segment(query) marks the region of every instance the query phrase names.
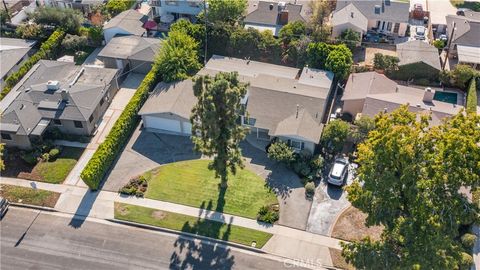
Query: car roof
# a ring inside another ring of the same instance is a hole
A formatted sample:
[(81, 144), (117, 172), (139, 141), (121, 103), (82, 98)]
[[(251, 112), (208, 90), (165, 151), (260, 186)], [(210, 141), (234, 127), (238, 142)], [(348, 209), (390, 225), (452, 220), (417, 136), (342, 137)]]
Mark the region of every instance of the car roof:
[[(342, 174), (346, 166), (346, 163), (344, 163), (344, 160), (336, 160), (334, 165), (332, 169), (331, 175), (337, 177), (341, 177)], [(340, 161), (342, 162), (339, 162)]]

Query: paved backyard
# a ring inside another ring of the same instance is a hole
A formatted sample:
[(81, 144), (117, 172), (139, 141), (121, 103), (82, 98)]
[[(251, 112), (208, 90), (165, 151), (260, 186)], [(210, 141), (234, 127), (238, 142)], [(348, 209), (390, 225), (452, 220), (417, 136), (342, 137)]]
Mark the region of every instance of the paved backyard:
[[(326, 181), (322, 181), (316, 190), (311, 209), (306, 230), (313, 233), (325, 235), (330, 235), (335, 222), (337, 218), (343, 210), (350, 206), (350, 203), (347, 199), (347, 193), (341, 188), (326, 184)], [(351, 164), (347, 178), (347, 185), (353, 181), (353, 176), (354, 166)]]

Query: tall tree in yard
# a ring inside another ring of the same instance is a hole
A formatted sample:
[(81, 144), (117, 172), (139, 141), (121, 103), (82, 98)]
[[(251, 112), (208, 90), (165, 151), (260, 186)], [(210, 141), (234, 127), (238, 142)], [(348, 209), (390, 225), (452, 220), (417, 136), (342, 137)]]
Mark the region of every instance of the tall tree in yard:
[(480, 184), (480, 115), (460, 113), (439, 126), (429, 128), (427, 116), (423, 116), (418, 121), (416, 114), (409, 112), (407, 107), (403, 106), (390, 114), (380, 114), (375, 119), (375, 129), (371, 131), (366, 141), (358, 146), (358, 179), (347, 188), (349, 201), (354, 206), (367, 214), (366, 225), (383, 225), (384, 229), (379, 241), (374, 241), (368, 238), (355, 242), (343, 245), (343, 254), (347, 261), (351, 263), (359, 269), (470, 269), (471, 257), (458, 240), (460, 227), (478, 221), (479, 210), (477, 205), (469, 202), (466, 196), (458, 190), (465, 188), (475, 190)]
[(234, 24), (243, 16), (246, 10), (247, 6), (247, 0), (208, 0), (208, 9), (207, 13), (208, 19), (212, 22), (219, 21), (226, 22)]
[(213, 157), (213, 161), (210, 163), (209, 168), (215, 170), (216, 176), (221, 178), (221, 187), (226, 189), (228, 175), (229, 171), (235, 175), (237, 167), (243, 167), (243, 164), (239, 142), (245, 138), (246, 130), (238, 121), (238, 114), (241, 109), (240, 101), (245, 95), (247, 91), (247, 85), (239, 82), (237, 73), (227, 73), (221, 72), (212, 77), (208, 75), (196, 77), (193, 88), (194, 93), (198, 100), (198, 102), (192, 111), (192, 116), (191, 116), (193, 140), (196, 150), (207, 156)]

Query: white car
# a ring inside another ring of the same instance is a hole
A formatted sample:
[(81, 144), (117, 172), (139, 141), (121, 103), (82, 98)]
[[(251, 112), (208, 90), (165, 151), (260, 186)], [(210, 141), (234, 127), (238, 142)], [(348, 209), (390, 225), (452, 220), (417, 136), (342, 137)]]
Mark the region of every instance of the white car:
[(342, 186), (344, 184), (345, 180), (348, 170), (348, 162), (349, 161), (344, 158), (337, 158), (334, 163), (328, 175), (327, 182), (334, 185), (338, 186)]
[(425, 36), (426, 28), (422, 26), (417, 26), (415, 30), (415, 39), (420, 40), (425, 40)]

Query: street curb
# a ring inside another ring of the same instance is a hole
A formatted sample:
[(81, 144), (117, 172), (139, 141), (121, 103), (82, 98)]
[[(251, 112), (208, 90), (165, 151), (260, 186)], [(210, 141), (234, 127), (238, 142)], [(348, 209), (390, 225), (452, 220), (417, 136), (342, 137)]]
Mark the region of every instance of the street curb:
[[(337, 224), (338, 220), (342, 215), (347, 210), (351, 207), (353, 207), (354, 206), (350, 205), (341, 210), (341, 211), (337, 216), (334, 221), (332, 225), (329, 229), (328, 235), (326, 236), (333, 238), (332, 235), (334, 229), (336, 224)], [(345, 241), (347, 240), (338, 239), (346, 243), (348, 243), (351, 241)]]
[(27, 208), (37, 210), (52, 212), (58, 212), (56, 209), (48, 207), (33, 205), (25, 204), (21, 203), (9, 202), (9, 205), (12, 206), (22, 208)]
[(194, 238), (214, 243), (217, 243), (224, 246), (229, 246), (254, 252), (264, 254), (270, 254), (258, 248), (255, 248), (240, 244), (223, 240), (216, 239), (208, 237), (190, 233), (178, 231), (170, 229), (160, 227), (144, 224), (116, 219), (113, 219), (104, 219), (107, 221), (124, 225), (145, 229), (156, 231), (165, 232), (187, 237)]

